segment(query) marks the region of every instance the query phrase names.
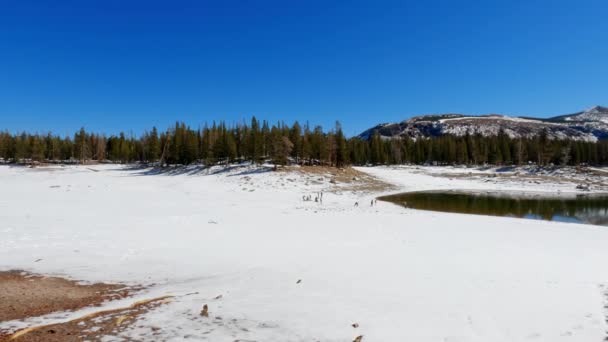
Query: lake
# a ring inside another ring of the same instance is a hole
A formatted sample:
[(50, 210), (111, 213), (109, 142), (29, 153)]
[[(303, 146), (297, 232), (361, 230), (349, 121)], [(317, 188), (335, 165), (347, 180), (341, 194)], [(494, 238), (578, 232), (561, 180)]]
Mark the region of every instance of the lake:
[(513, 217), (579, 223), (608, 226), (608, 195), (579, 195), (521, 194), (509, 192), (455, 191), (421, 191), (404, 193), (380, 197), (378, 199), (414, 209), (469, 214)]

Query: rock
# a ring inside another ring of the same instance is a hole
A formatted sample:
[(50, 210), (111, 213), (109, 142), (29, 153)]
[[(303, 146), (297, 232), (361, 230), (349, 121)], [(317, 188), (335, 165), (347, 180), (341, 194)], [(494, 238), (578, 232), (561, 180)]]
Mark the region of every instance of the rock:
[(209, 317), (208, 309), (208, 305), (206, 303), (203, 307), (202, 311), (201, 311), (200, 315), (204, 317)]

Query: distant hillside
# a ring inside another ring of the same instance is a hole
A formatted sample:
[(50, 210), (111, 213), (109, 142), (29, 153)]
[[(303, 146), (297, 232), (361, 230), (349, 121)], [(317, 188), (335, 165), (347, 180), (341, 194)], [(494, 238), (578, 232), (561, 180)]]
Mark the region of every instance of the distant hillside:
[(596, 106), (587, 110), (571, 114), (557, 116), (550, 118), (516, 117), (495, 114), (476, 116), (461, 114), (446, 114), (417, 116), (399, 123), (390, 123), (380, 124), (365, 131), (358, 136), (364, 139), (369, 139), (376, 131), (383, 137), (387, 138), (399, 136), (406, 136), (412, 138), (439, 136), (449, 134), (459, 136), (479, 133), (485, 136), (496, 135), (501, 129), (512, 138), (525, 137), (532, 137), (546, 130), (550, 138), (557, 139), (570, 139), (593, 142), (608, 137), (608, 107)]

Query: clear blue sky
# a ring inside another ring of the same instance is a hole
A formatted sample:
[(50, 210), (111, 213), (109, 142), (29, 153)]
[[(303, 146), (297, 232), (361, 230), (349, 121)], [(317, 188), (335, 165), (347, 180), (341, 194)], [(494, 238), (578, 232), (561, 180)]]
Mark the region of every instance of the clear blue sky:
[(330, 127), (338, 119), (349, 136), (380, 122), (399, 121), (416, 114), (454, 112), (549, 116), (577, 111), (596, 104), (608, 105), (608, 1), (533, 1), (332, 1), (328, 0), (234, 1), (162, 1), (91, 0), (59, 1), (0, 0), (0, 129), (38, 131), (71, 134), (80, 127), (110, 133), (131, 130), (137, 134), (154, 125), (164, 129), (179, 119), (197, 128), (203, 121), (222, 120), (232, 123), (255, 116), (261, 119), (308, 122)]

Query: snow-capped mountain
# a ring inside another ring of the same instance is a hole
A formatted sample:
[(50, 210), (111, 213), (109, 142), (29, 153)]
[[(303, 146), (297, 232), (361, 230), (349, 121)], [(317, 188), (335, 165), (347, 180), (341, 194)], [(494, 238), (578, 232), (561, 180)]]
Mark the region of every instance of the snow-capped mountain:
[(608, 123), (608, 107), (596, 106), (584, 111), (568, 115), (560, 116), (553, 119), (563, 120), (569, 122), (599, 122)]
[(599, 139), (608, 137), (608, 107), (596, 106), (587, 110), (572, 114), (562, 115), (549, 118), (516, 117), (494, 114), (475, 116), (460, 114), (446, 114), (417, 116), (401, 122), (380, 124), (365, 131), (358, 136), (364, 139), (368, 139), (377, 131), (380, 136), (386, 138), (401, 136), (407, 136), (413, 138), (437, 136), (448, 134), (459, 136), (479, 133), (485, 136), (496, 135), (501, 129), (512, 138), (523, 137), (532, 137), (546, 130), (550, 138), (557, 139), (572, 139), (586, 141), (595, 141)]

